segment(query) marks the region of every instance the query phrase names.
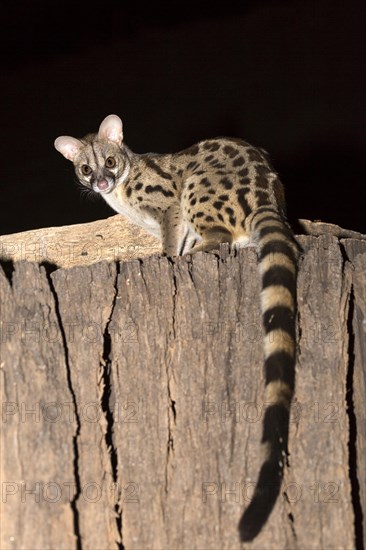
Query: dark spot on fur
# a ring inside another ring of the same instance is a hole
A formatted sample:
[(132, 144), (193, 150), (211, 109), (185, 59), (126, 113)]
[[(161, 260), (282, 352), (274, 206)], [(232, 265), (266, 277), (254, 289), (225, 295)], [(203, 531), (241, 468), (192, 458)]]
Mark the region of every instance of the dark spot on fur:
[(214, 208), (217, 208), (215, 209), (220, 210), (222, 208), (223, 204), (223, 202), (221, 201), (215, 201), (213, 204)]
[(165, 179), (170, 180), (172, 179), (172, 175), (169, 173), (164, 171), (157, 162), (156, 162), (151, 158), (148, 157), (144, 159), (147, 166), (147, 167), (153, 170), (161, 177)]
[(213, 152), (217, 151), (220, 147), (220, 144), (217, 142), (208, 141), (204, 143), (203, 147), (207, 150)]
[(268, 187), (268, 181), (265, 176), (260, 175), (256, 177), (256, 183), (257, 187), (261, 188), (262, 189), (267, 189)]
[(238, 189), (237, 192), (238, 201), (243, 210), (244, 213), (246, 217), (250, 214), (252, 210), (251, 209), (245, 197), (248, 191), (244, 189)]
[(190, 161), (192, 162), (188, 163), (187, 167), (189, 170), (193, 170), (198, 167), (198, 162), (196, 161)]
[(143, 183), (139, 182), (138, 182), (135, 187), (135, 190), (138, 191), (143, 188)]
[(245, 162), (245, 161), (244, 157), (240, 156), (233, 161), (233, 166), (238, 167), (238, 166), (242, 166)]
[(255, 168), (256, 171), (258, 175), (263, 176), (267, 176), (271, 171), (269, 167), (263, 164), (257, 164)]
[(179, 154), (184, 155), (195, 156), (199, 151), (199, 146), (196, 144), (195, 144), (180, 152), (182, 153)]
[(256, 191), (256, 193), (255, 193), (258, 200), (259, 205), (261, 206), (270, 204), (268, 193), (263, 191)]
[(171, 197), (175, 195), (174, 194), (172, 191), (165, 189), (160, 185), (159, 184), (154, 186), (150, 185), (146, 186), (145, 190), (147, 194), (148, 193), (152, 193), (159, 192), (163, 194), (163, 195), (167, 197)]
[(218, 162), (220, 161), (216, 159), (215, 161), (211, 161), (210, 164), (211, 167), (212, 165), (212, 168), (217, 168), (221, 169), (225, 168), (225, 164)]
[(248, 169), (246, 168), (245, 168), (241, 169), (241, 170), (237, 172), (240, 177), (244, 177), (248, 176)]
[(226, 145), (224, 148), (224, 152), (230, 157), (228, 158), (233, 158), (239, 154), (239, 151), (233, 147), (229, 145)]
[(226, 190), (227, 189), (232, 189), (233, 185), (232, 181), (227, 177), (224, 177), (220, 179), (220, 184), (224, 186)]
[(263, 157), (261, 153), (256, 149), (252, 147), (247, 150), (250, 162), (261, 162), (263, 161)]
[(211, 183), (208, 179), (208, 177), (207, 179), (206, 177), (202, 179), (200, 183), (205, 187), (207, 187), (205, 188), (211, 187)]
[(208, 196), (202, 196), (199, 200), (200, 203), (202, 203), (206, 202), (211, 198)]

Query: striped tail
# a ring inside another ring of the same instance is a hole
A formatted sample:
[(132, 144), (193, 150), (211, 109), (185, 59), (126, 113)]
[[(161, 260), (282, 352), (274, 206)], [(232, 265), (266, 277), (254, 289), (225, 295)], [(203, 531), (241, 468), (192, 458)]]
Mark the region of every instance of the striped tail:
[(274, 506), (280, 491), (287, 454), (290, 406), (294, 391), (296, 350), (296, 272), (298, 247), (294, 240), (292, 232), (283, 218), (276, 210), (270, 207), (261, 207), (254, 214), (251, 223), (251, 231), (259, 248), (259, 269), (262, 281), (261, 302), (264, 329), (265, 375), (266, 392), (265, 396), (266, 408), (263, 421), (262, 445), (265, 451), (265, 457), (259, 475), (252, 500), (243, 515), (239, 523), (240, 539), (244, 542), (251, 541), (256, 537), (267, 520)]

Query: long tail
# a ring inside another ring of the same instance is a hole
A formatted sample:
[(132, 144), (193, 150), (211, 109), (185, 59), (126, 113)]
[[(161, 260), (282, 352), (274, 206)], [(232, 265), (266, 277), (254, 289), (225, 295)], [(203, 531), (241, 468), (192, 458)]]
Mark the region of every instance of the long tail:
[(261, 304), (263, 314), (265, 363), (266, 407), (263, 422), (262, 444), (265, 451), (265, 458), (260, 471), (252, 500), (242, 516), (239, 525), (240, 537), (242, 541), (251, 541), (256, 537), (267, 520), (274, 506), (280, 491), (287, 454), (289, 423), (289, 412), (295, 384), (296, 328), (296, 272), (298, 249), (289, 226), (275, 209), (270, 207), (260, 207), (254, 215), (251, 222), (251, 230), (259, 248), (259, 269), (262, 281)]

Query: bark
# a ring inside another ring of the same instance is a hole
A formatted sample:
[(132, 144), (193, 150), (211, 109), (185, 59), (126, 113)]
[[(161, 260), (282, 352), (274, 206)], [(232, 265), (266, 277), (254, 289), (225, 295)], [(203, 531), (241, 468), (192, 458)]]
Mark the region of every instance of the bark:
[[(230, 253), (224, 245), (219, 254), (201, 254), (172, 260), (158, 256), (122, 262), (102, 262), (62, 270), (29, 262), (16, 262), (0, 271), (2, 428), (1, 433), (2, 518), (1, 549), (45, 549), (240, 549), (237, 525), (253, 489), (261, 461), (260, 446), (264, 385), (261, 317), (259, 307), (259, 284), (255, 249), (249, 248)], [(282, 492), (269, 519), (259, 536), (244, 548), (263, 549), (362, 548), (366, 507), (366, 428), (364, 400), (366, 391), (366, 243), (361, 239), (340, 240), (328, 235), (299, 237), (305, 253), (300, 262), (298, 285), (298, 354), (295, 401), (292, 408), (289, 455)]]

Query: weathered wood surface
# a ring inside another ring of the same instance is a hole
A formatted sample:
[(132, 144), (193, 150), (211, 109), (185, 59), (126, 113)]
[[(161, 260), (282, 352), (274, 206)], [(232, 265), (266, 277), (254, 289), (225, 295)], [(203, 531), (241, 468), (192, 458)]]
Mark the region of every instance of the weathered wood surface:
[[(80, 265), (89, 265), (101, 261), (124, 261), (146, 257), (161, 253), (161, 245), (160, 241), (122, 216), (118, 214), (108, 218), (89, 223), (57, 227), (50, 227), (6, 235), (0, 235), (0, 260), (19, 261), (23, 260), (40, 263), (46, 263), (54, 265), (60, 268), (68, 268)], [(299, 223), (305, 234), (316, 236), (324, 235), (365, 240), (366, 236), (354, 231), (341, 228), (332, 224), (301, 219)]]
[(329, 237), (301, 237), (304, 252), (299, 275), (299, 354), (296, 383), (296, 400), (292, 410), (289, 467), (286, 471), (283, 491), (267, 524), (253, 544), (240, 545), (236, 526), (253, 487), (261, 460), (259, 448), (263, 410), (262, 337), (255, 250), (249, 248), (232, 255), (199, 254), (174, 260), (157, 257), (117, 264), (104, 262), (47, 274), (44, 268), (28, 262), (15, 263), (12, 274), (0, 272), (2, 429), (1, 434), (2, 518), (1, 549), (177, 549), (344, 549), (361, 548), (366, 510), (366, 423), (365, 416), (366, 344), (366, 243), (352, 239), (340, 242)]
[(336, 237), (340, 239), (347, 239), (366, 240), (366, 235), (356, 231), (342, 228), (334, 224), (329, 223), (320, 221), (321, 220), (313, 221), (304, 219), (300, 219), (297, 221), (307, 235), (320, 236), (328, 235)]
[(115, 215), (108, 218), (89, 223), (57, 227), (50, 227), (6, 235), (0, 235), (0, 260), (22, 261), (23, 260), (40, 263), (45, 262), (64, 268), (80, 265), (88, 265), (102, 261), (124, 261), (161, 253), (161, 244), (158, 239), (149, 234), (120, 215)]

